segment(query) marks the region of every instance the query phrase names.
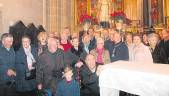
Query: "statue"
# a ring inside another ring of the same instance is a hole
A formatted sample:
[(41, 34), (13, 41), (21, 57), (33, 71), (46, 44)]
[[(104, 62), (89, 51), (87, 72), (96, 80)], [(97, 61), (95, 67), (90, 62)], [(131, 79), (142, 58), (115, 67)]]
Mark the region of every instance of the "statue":
[(100, 22), (101, 27), (106, 28), (110, 26), (109, 23), (111, 11), (111, 6), (112, 0), (98, 0), (97, 7), (97, 12), (98, 10), (97, 14), (98, 22)]
[(97, 9), (98, 12), (97, 17), (100, 23), (101, 22), (108, 22), (110, 18), (111, 10), (110, 6), (111, 6), (112, 1), (110, 0), (98, 0), (97, 8), (98, 10)]

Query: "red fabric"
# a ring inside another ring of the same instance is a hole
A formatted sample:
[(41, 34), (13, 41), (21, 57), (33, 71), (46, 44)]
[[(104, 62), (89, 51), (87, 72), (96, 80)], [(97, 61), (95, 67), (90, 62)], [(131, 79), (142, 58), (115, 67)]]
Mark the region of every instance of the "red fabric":
[(97, 57), (97, 61), (95, 62), (100, 63), (104, 63), (102, 57), (104, 49), (103, 48), (101, 49), (96, 48), (96, 52), (98, 53)]
[(65, 52), (67, 52), (72, 46), (68, 41), (67, 44), (62, 44), (61, 42), (62, 47), (63, 45), (64, 51)]

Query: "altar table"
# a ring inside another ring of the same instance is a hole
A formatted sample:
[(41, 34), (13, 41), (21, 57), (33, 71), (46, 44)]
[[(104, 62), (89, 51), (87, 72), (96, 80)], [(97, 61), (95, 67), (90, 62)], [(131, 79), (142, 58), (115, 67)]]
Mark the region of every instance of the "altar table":
[(142, 96), (169, 96), (169, 65), (165, 64), (160, 64), (146, 63), (146, 61), (141, 63), (125, 61), (118, 61), (116, 62), (104, 65), (103, 67), (104, 67), (100, 74), (99, 79), (100, 93), (101, 95), (99, 96), (119, 96), (119, 90), (121, 90), (130, 93)]

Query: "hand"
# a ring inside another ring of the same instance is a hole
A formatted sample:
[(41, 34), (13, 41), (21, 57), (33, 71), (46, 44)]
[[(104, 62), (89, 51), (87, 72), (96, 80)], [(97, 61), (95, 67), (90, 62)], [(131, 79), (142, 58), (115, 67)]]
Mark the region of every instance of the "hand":
[(103, 66), (101, 65), (99, 65), (96, 72), (96, 73), (98, 77), (103, 69)]
[(62, 45), (58, 45), (58, 48), (62, 49), (63, 51), (64, 49)]
[(42, 84), (38, 84), (37, 88), (38, 86), (38, 90), (41, 90), (42, 88)]
[(75, 66), (78, 68), (80, 68), (83, 64), (84, 63), (80, 61), (78, 62), (77, 62)]
[(16, 72), (14, 70), (10, 69), (7, 70), (7, 74), (10, 78), (12, 76), (16, 76)]

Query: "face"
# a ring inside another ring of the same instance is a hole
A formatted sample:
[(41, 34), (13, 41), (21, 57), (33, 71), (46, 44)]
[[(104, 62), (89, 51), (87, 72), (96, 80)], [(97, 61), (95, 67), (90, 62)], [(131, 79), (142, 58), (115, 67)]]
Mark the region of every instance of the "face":
[(76, 38), (72, 40), (72, 44), (74, 47), (78, 47), (79, 43), (79, 42), (78, 38)]
[(87, 35), (83, 37), (83, 43), (85, 44), (89, 44), (90, 42), (90, 37), (91, 36)]
[(67, 27), (65, 30), (64, 28), (64, 32), (69, 36), (70, 35), (70, 31)]
[(108, 30), (103, 30), (103, 36), (104, 38), (108, 38), (109, 36)]
[(149, 42), (150, 46), (155, 47), (158, 41), (158, 38), (156, 37), (151, 37), (149, 40)]
[(13, 38), (11, 37), (7, 37), (3, 39), (2, 42), (5, 48), (11, 48), (13, 43)]
[(97, 32), (95, 32), (94, 36), (96, 37), (94, 38), (99, 38), (100, 36), (101, 35)]
[(148, 41), (148, 38), (146, 34), (144, 34), (143, 37), (143, 41), (146, 42)]
[(94, 56), (89, 54), (90, 55), (87, 55), (86, 59), (86, 63), (89, 69), (94, 69), (96, 66), (95, 60)]
[(141, 44), (141, 38), (138, 36), (134, 36), (133, 39), (133, 41), (136, 46), (140, 44)]
[(67, 81), (73, 80), (72, 79), (73, 74), (72, 70), (69, 71), (64, 74), (64, 75)]
[(39, 40), (41, 43), (45, 43), (47, 39), (47, 36), (46, 35), (42, 35), (39, 39)]
[(97, 41), (97, 47), (98, 49), (102, 49), (104, 46), (104, 40), (100, 38), (98, 38)]
[(121, 37), (119, 33), (115, 33), (113, 37), (113, 41), (116, 43), (119, 43), (121, 41)]
[(28, 38), (23, 38), (22, 40), (22, 44), (23, 48), (29, 48), (30, 46), (30, 39)]
[(166, 30), (162, 30), (161, 35), (162, 33), (162, 38), (164, 39), (168, 39), (169, 38), (169, 34)]
[(49, 38), (47, 42), (48, 44), (48, 50), (53, 53), (54, 52), (56, 51), (58, 46), (57, 47), (58, 44), (57, 39), (53, 38)]
[(61, 36), (61, 40), (68, 40), (68, 35), (66, 33), (62, 33)]
[(89, 35), (93, 36), (94, 32), (94, 31), (91, 27), (88, 31)]
[(126, 37), (126, 42), (128, 43), (132, 43), (133, 42), (132, 37), (132, 35), (128, 34)]

